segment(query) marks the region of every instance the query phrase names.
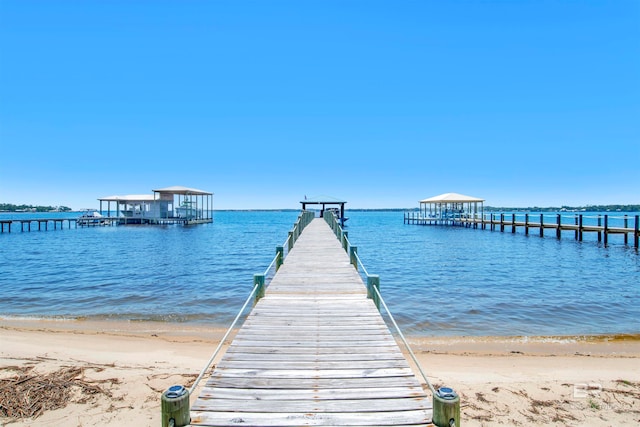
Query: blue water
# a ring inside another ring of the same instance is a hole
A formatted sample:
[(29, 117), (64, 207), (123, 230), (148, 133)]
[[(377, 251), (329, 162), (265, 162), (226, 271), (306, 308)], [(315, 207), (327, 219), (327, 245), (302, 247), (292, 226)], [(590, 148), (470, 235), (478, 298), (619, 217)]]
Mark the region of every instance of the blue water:
[[(404, 225), (402, 212), (350, 212), (347, 231), (369, 273), (380, 275), (382, 294), (405, 333), (416, 335), (571, 335), (640, 332), (640, 253), (623, 243), (622, 236), (610, 236), (609, 246), (604, 248), (593, 233), (585, 234), (583, 242), (576, 242), (569, 231), (559, 240), (551, 236), (540, 238), (535, 228), (528, 237), (520, 230), (516, 233), (452, 227)], [(0, 236), (0, 316), (76, 318), (179, 322), (226, 326), (231, 322), (252, 288), (253, 274), (264, 272), (274, 256), (276, 246), (282, 245), (299, 212), (235, 212), (217, 211), (212, 224), (193, 226), (124, 226), (21, 232), (18, 224)], [(0, 214), (0, 218), (41, 217), (45, 214)], [(57, 218), (66, 214), (48, 214)]]

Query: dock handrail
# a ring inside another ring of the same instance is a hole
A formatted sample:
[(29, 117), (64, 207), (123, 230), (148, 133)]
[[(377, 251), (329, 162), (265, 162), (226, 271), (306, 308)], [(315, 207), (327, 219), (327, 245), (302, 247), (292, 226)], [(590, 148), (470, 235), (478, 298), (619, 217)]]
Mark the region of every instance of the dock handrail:
[(232, 323), (227, 330), (211, 357), (194, 382), (189, 391), (192, 396), (199, 383), (215, 359), (218, 355), (226, 340), (231, 333), (233, 329), (245, 310), (249, 303), (253, 298), (259, 286), (260, 285), (256, 284), (246, 300), (244, 304), (240, 310)]
[(344, 231), (337, 218), (333, 212), (325, 212), (324, 219), (332, 229), (339, 240), (343, 243), (343, 247), (347, 252), (355, 265), (354, 266), (358, 271), (358, 264), (359, 264), (366, 278), (366, 282), (368, 298), (372, 299), (380, 311), (380, 304), (382, 304), (397, 333), (430, 390), (435, 395), (436, 391), (421, 366), (409, 344), (396, 321), (392, 313), (385, 302), (379, 289), (379, 276), (369, 274), (357, 253), (357, 250), (353, 251), (351, 248), (358, 248), (352, 245), (348, 239), (348, 232)]
[[(190, 395), (192, 395), (203, 377), (219, 353), (227, 339), (233, 330), (249, 304), (255, 298), (256, 303), (264, 294), (264, 288), (269, 285), (264, 281), (275, 264), (277, 270), (301, 233), (304, 228), (310, 223), (314, 216), (314, 213), (310, 211), (302, 211), (295, 222), (293, 227), (283, 245), (276, 247), (276, 254), (264, 272), (264, 273), (254, 275), (254, 286), (242, 307), (229, 327), (210, 358), (194, 382), (189, 391)], [(289, 249), (285, 253), (285, 248)]]

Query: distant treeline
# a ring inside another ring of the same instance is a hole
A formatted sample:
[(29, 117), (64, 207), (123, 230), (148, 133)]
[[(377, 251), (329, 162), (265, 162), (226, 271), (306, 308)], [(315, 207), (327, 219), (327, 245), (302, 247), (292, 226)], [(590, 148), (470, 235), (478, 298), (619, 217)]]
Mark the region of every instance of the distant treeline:
[(0, 203), (0, 211), (9, 212), (49, 212), (53, 211), (66, 212), (73, 210), (71, 208), (64, 206), (55, 206), (57, 207), (49, 206), (44, 206), (22, 205), (18, 205), (7, 203)]

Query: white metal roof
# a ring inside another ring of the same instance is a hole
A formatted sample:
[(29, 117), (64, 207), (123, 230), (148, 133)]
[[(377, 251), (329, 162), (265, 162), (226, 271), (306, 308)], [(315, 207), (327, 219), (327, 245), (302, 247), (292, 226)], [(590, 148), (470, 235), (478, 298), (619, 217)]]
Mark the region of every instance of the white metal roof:
[(154, 201), (155, 199), (153, 195), (112, 195), (114, 196), (102, 197), (97, 200), (103, 201), (126, 202), (145, 202)]
[(180, 186), (173, 186), (164, 188), (153, 190), (152, 191), (160, 193), (166, 193), (186, 195), (213, 195), (213, 193), (197, 189)]
[(456, 193), (444, 193), (444, 194), (421, 200), (420, 199), (420, 203), (456, 203), (479, 202), (484, 202), (484, 199), (482, 199)]

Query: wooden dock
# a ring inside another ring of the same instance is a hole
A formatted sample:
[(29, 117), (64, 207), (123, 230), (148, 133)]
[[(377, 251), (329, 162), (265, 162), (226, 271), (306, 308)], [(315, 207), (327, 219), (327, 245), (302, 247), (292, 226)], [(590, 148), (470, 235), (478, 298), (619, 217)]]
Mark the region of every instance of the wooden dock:
[(283, 426), (317, 425), (400, 426), (431, 425), (432, 404), (399, 348), (372, 300), (367, 298), (366, 287), (338, 240), (324, 220), (316, 218), (305, 228), (271, 282), (264, 297), (258, 301), (191, 407), (191, 426)]
[[(530, 235), (530, 229), (537, 229), (540, 237), (544, 237), (546, 229), (553, 230), (555, 237), (561, 239), (563, 230), (573, 232), (575, 240), (582, 241), (584, 233), (597, 233), (597, 240), (607, 246), (609, 242), (609, 235), (622, 235), (625, 246), (630, 244), (629, 237), (633, 238), (633, 246), (638, 250), (640, 237), (640, 215), (619, 217), (612, 217), (607, 214), (588, 218), (594, 223), (586, 223), (586, 215), (537, 214), (493, 213), (476, 216), (454, 216), (446, 218), (425, 217), (413, 212), (404, 212), (404, 224), (431, 225), (451, 225), (494, 230), (498, 229), (503, 232), (508, 229), (515, 234), (517, 228), (523, 229), (526, 235)], [(614, 219), (618, 224), (613, 224)]]
[(33, 218), (31, 219), (22, 219), (4, 220), (0, 220), (0, 232), (3, 233), (6, 231), (11, 232), (12, 224), (20, 224), (20, 231), (24, 233), (25, 229), (30, 232), (32, 229), (32, 223), (38, 223), (38, 231), (44, 230), (48, 230), (49, 226), (49, 223), (53, 223), (54, 230), (60, 229), (64, 229), (64, 222), (68, 222), (68, 228), (71, 228), (72, 223), (77, 227), (77, 219), (73, 218)]

